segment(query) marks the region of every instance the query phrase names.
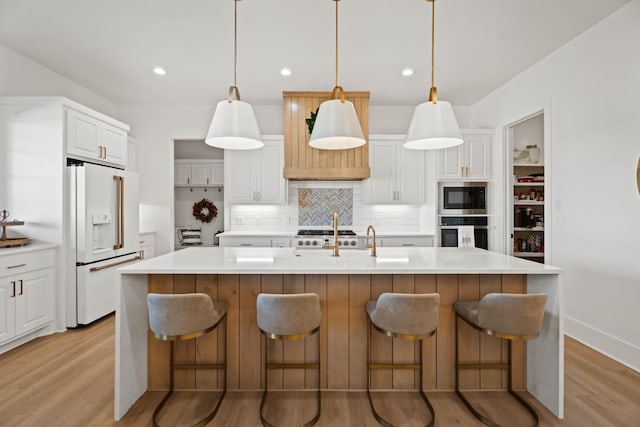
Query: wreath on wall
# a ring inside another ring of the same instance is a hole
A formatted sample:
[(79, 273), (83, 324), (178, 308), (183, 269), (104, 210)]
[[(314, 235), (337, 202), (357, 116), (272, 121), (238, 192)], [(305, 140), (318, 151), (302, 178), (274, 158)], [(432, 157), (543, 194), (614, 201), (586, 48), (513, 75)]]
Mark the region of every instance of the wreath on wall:
[(192, 210), (193, 216), (198, 220), (204, 223), (210, 223), (213, 219), (217, 217), (218, 210), (216, 206), (212, 202), (204, 198), (198, 202), (194, 203)]

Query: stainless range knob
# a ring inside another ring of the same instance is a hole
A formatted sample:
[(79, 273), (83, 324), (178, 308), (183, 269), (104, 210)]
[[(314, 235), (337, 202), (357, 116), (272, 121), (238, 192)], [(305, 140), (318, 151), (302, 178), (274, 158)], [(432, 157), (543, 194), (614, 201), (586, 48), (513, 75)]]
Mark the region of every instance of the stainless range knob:
[(299, 242), (298, 240), (298, 246), (303, 246), (304, 242), (300, 240)]
[(314, 240), (312, 243), (313, 246), (317, 246), (318, 244), (318, 242)]
[(308, 240), (304, 242), (305, 246), (309, 246), (310, 245), (310, 241)]

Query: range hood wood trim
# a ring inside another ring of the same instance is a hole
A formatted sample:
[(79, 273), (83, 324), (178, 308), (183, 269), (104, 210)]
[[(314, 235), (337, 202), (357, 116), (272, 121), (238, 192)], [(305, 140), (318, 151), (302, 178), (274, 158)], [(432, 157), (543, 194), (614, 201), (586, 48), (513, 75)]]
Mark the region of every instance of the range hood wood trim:
[[(316, 110), (323, 101), (330, 99), (331, 92), (317, 92), (305, 91), (303, 92), (283, 92), (284, 108), (284, 141), (285, 157), (284, 178), (294, 180), (360, 180), (369, 178), (370, 174), (369, 161), (369, 146), (368, 141), (364, 146), (347, 150), (321, 150), (310, 147), (308, 143), (310, 137), (305, 120), (310, 116), (310, 112)], [(369, 135), (368, 122), (369, 92), (361, 91), (357, 92), (345, 92), (345, 98), (353, 103), (367, 142)]]

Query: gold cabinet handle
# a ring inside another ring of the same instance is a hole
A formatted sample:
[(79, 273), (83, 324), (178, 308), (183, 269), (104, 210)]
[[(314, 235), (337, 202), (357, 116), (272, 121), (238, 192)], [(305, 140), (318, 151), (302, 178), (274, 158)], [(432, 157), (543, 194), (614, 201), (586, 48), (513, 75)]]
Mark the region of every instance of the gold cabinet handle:
[(104, 159), (107, 159), (107, 147), (103, 147), (104, 151)]

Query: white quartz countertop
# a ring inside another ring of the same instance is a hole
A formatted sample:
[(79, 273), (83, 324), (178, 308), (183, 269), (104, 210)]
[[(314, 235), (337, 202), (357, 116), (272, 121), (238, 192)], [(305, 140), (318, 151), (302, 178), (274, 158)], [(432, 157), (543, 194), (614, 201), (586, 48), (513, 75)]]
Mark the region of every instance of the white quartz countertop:
[(56, 248), (59, 246), (55, 244), (41, 242), (37, 241), (32, 241), (31, 243), (25, 246), (18, 247), (14, 247), (0, 248), (0, 256), (6, 255), (10, 255), (29, 252), (48, 249)]
[(378, 248), (378, 257), (370, 257), (368, 251), (350, 249), (341, 251), (339, 257), (333, 257), (330, 249), (268, 248), (193, 247), (160, 256), (122, 267), (118, 271), (125, 274), (388, 274), (392, 273), (403, 274), (559, 274), (562, 269), (476, 248)]

